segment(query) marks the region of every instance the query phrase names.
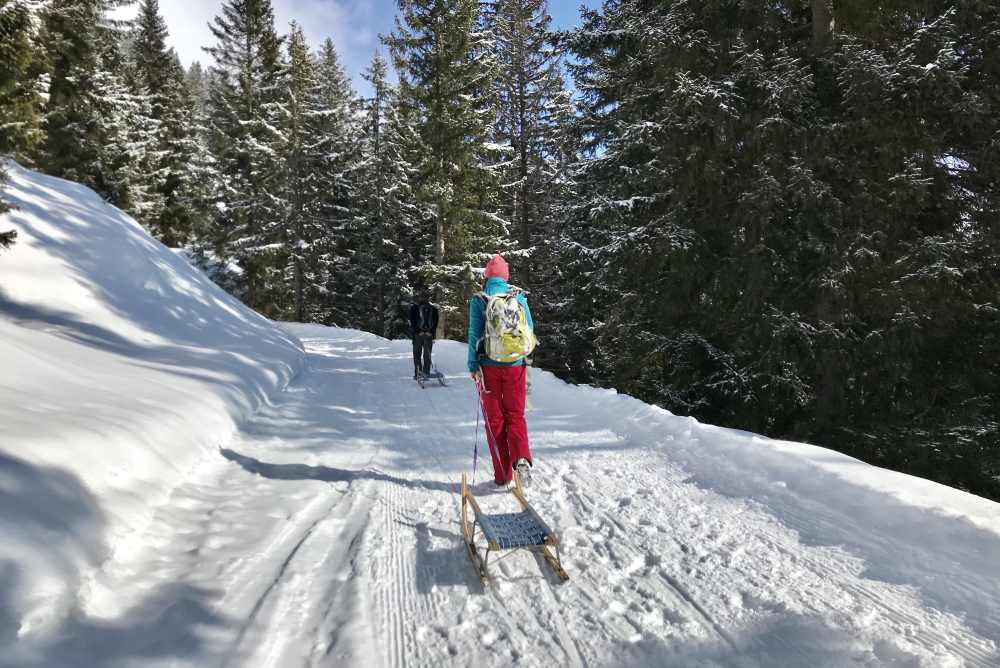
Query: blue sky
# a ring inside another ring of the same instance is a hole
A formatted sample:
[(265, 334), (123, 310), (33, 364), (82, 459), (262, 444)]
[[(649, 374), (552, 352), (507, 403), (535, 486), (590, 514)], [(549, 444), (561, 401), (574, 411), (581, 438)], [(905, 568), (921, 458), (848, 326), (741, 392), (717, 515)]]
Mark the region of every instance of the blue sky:
[[(332, 37), (344, 64), (360, 93), (367, 93), (367, 87), (359, 75), (364, 70), (376, 49), (380, 47), (378, 35), (392, 30), (396, 6), (395, 0), (273, 0), (278, 29), (286, 33), (289, 20), (295, 20), (301, 24), (314, 48), (326, 37)], [(160, 0), (160, 6), (170, 32), (170, 43), (187, 66), (196, 60), (208, 65), (208, 56), (200, 49), (213, 41), (208, 25), (223, 4), (222, 0)], [(579, 23), (579, 7), (582, 2), (590, 6), (598, 5), (600, 0), (550, 0), (550, 10), (556, 27), (567, 28)], [(135, 7), (118, 11), (118, 16), (124, 18), (134, 15)]]

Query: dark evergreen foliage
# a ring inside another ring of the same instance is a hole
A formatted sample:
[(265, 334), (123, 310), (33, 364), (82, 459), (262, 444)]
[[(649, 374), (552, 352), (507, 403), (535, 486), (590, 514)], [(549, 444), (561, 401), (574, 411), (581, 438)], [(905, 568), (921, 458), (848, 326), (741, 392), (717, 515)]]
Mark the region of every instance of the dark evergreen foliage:
[(0, 155), (12, 156), (25, 161), (41, 137), (39, 112), (41, 101), (39, 94), (42, 88), (35, 63), (36, 53), (33, 43), (35, 21), (31, 6), (22, 0), (4, 0), (0, 5)]
[[(16, 241), (17, 234), (16, 230), (8, 230), (0, 233), (0, 248), (9, 248)], [(2, 213), (10, 210), (9, 204), (4, 203), (0, 203), (0, 213)]]
[(343, 326), (359, 326), (368, 312), (361, 313), (353, 301), (358, 294), (355, 274), (355, 256), (362, 241), (357, 238), (359, 202), (357, 173), (360, 145), (359, 109), (349, 78), (343, 68), (332, 40), (326, 39), (319, 50), (317, 74), (317, 110), (315, 134), (321, 160), (317, 174), (320, 197), (318, 213), (321, 228), (318, 232), (317, 265), (317, 288), (321, 294), (321, 313), (316, 317), (321, 322)]
[(361, 217), (364, 240), (356, 265), (358, 269), (356, 303), (366, 309), (360, 321), (364, 328), (388, 337), (404, 336), (408, 330), (405, 308), (412, 299), (411, 268), (418, 265), (432, 247), (433, 241), (420, 205), (416, 200), (414, 186), (418, 173), (417, 166), (422, 156), (421, 141), (411, 115), (399, 106), (398, 90), (389, 83), (386, 60), (376, 54), (365, 74), (373, 89), (373, 97), (365, 103), (366, 122), (363, 134), (362, 160), (358, 168), (359, 199), (364, 205)]
[(411, 109), (419, 128), (420, 138), (427, 151), (417, 168), (416, 197), (434, 214), (434, 254), (425, 256), (414, 280), (433, 290), (441, 312), (439, 330), (459, 336), (464, 330), (465, 301), (475, 288), (469, 262), (482, 264), (488, 255), (504, 247), (507, 222), (497, 215), (498, 177), (495, 167), (499, 159), (494, 148), (487, 141), (496, 110), (491, 48), (476, 0), (400, 0), (395, 32), (385, 38), (398, 73), (403, 107)]
[(148, 134), (148, 147), (140, 172), (146, 181), (146, 192), (135, 212), (137, 216), (161, 241), (170, 246), (179, 246), (191, 242), (199, 229), (204, 230), (208, 216), (204, 152), (200, 140), (201, 124), (183, 68), (173, 51), (166, 46), (168, 31), (160, 14), (158, 0), (142, 0), (130, 43), (132, 75), (131, 90), (149, 101), (148, 116), (143, 123)]
[[(15, 242), (17, 235), (16, 230), (0, 231), (0, 249), (4, 249), (8, 248)], [(3, 189), (9, 177), (4, 165), (0, 162), (0, 194), (2, 194)], [(0, 198), (0, 216), (11, 210), (11, 205)]]
[(183, 75), (183, 90), (179, 92), (179, 99), (185, 107), (174, 112), (187, 124), (179, 135), (169, 140), (174, 146), (169, 155), (187, 160), (185, 165), (171, 161), (178, 182), (174, 192), (178, 194), (176, 201), (180, 209), (176, 219), (183, 221), (181, 229), (188, 232), (191, 246), (201, 249), (211, 246), (214, 237), (212, 227), (214, 223), (218, 193), (221, 187), (214, 157), (210, 149), (209, 106), (209, 77), (203, 70), (199, 63), (195, 62)]
[(996, 363), (997, 287), (996, 183), (982, 173), (994, 169), (987, 155), (996, 135), (996, 99), (982, 84), (996, 11), (985, 3), (896, 3), (891, 7), (834, 2), (835, 34), (809, 36), (813, 6), (795, 4), (608, 0), (572, 37), (580, 63), (575, 72), (587, 105), (579, 126), (592, 151), (581, 178), (586, 195), (574, 217), (578, 328), (592, 334), (593, 348), (573, 376), (604, 383), (706, 421), (818, 442), (873, 461), (984, 493), (997, 494), (998, 370)]
[(283, 191), (284, 167), (278, 147), (282, 139), (277, 133), (282, 114), (279, 103), (283, 96), (284, 63), (282, 53), (282, 39), (275, 30), (271, 0), (228, 0), (210, 27), (217, 43), (206, 51), (215, 59), (210, 96), (210, 147), (215, 158), (220, 179), (219, 201), (213, 234), (218, 255), (237, 262), (240, 269), (237, 280), (239, 294), (250, 305), (268, 314), (277, 315), (283, 269), (275, 260), (286, 213), (284, 203), (276, 195)]
[[(400, 0), (395, 32), (384, 38), (399, 76), (398, 87), (379, 56), (366, 73), (374, 96), (358, 100), (330, 39), (314, 54), (294, 25), (284, 50), (269, 0), (227, 0), (213, 26), (215, 67), (184, 72), (168, 47), (157, 0), (144, 0), (132, 31), (106, 20), (118, 0), (0, 1), (0, 151), (88, 185), (129, 211), (168, 244), (187, 246), (218, 282), (270, 317), (323, 322), (397, 336), (406, 332), (405, 309), (417, 289), (434, 290), (447, 335), (462, 337), (466, 296), (478, 287), (477, 268), (494, 252), (506, 251), (515, 281), (530, 289), (541, 343), (535, 361), (570, 380), (606, 385), (704, 421), (817, 443), (878, 463), (1000, 499), (1000, 101), (1000, 6), (987, 0), (927, 1), (604, 0), (573, 33), (553, 34), (544, 0)], [(576, 106), (562, 78), (567, 68), (576, 80)]]
[(50, 174), (84, 183), (123, 208), (130, 207), (131, 187), (127, 148), (129, 128), (122, 125), (134, 117), (137, 100), (129, 96), (119, 68), (123, 64), (120, 47), (121, 27), (108, 20), (105, 14), (125, 0), (52, 0), (44, 9), (42, 30), (37, 40), (44, 52), (41, 57), (49, 81), (42, 125), (44, 135), (37, 149), (36, 162)]
[(573, 284), (565, 280), (560, 267), (561, 256), (568, 240), (561, 235), (567, 213), (566, 204), (575, 200), (575, 168), (578, 146), (571, 134), (575, 113), (571, 94), (565, 86), (562, 71), (565, 46), (550, 29), (551, 20), (545, 0), (496, 0), (485, 4), (487, 33), (491, 36), (496, 90), (499, 102), (494, 131), (496, 143), (507, 148), (505, 159), (499, 166), (502, 187), (499, 208), (501, 217), (511, 222), (510, 235), (519, 245), (518, 253), (512, 258), (516, 281), (521, 287), (545, 297), (532, 301), (542, 345), (535, 352), (535, 360), (543, 365), (566, 370), (567, 352), (578, 345), (562, 308), (573, 291)]
[[(37, 82), (28, 75), (33, 58), (33, 51), (31, 43), (32, 13), (26, 3), (5, 1), (0, 4), (0, 215), (10, 210), (10, 206), (2, 199), (2, 190), (8, 178), (4, 162), (6, 156), (18, 156), (23, 154), (37, 138)], [(0, 248), (8, 248), (16, 239), (16, 230), (0, 231)]]

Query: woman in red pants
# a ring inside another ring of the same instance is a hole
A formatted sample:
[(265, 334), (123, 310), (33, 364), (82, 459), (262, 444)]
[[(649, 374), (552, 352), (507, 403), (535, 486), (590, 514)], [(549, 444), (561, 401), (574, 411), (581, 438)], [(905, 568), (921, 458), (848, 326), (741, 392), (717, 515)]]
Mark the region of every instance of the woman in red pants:
[(509, 267), (501, 255), (494, 255), (486, 266), (484, 290), (469, 301), (468, 369), (479, 390), (487, 426), (487, 432), (496, 485), (506, 485), (511, 479), (515, 467), (524, 485), (529, 484), (532, 462), (524, 413), (526, 396), (527, 358), (535, 344), (532, 316), (524, 294), (508, 284)]

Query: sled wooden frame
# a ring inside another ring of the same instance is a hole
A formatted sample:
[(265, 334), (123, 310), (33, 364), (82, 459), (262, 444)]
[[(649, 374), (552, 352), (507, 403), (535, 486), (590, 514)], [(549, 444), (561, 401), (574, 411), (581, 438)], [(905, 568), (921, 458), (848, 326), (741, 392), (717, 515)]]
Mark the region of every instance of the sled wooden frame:
[[(463, 474), (461, 484), (461, 517), (463, 536), (470, 558), (477, 573), (484, 583), (489, 579), (488, 566), (491, 553), (523, 549), (539, 553), (562, 581), (567, 581), (569, 577), (561, 563), (558, 538), (545, 524), (526, 500), (519, 476), (515, 471), (514, 478), (515, 484), (511, 491), (519, 503), (522, 509), (520, 513), (503, 515), (485, 515), (468, 487), (467, 476)], [(527, 524), (535, 534), (534, 539), (528, 540), (526, 535), (518, 536), (514, 545), (504, 545), (498, 537), (503, 532), (493, 528), (493, 523), (501, 519), (510, 519), (515, 517), (523, 523)], [(486, 541), (486, 548), (478, 548), (474, 542), (478, 531)], [(469, 510), (470, 506), (474, 515), (470, 524)]]

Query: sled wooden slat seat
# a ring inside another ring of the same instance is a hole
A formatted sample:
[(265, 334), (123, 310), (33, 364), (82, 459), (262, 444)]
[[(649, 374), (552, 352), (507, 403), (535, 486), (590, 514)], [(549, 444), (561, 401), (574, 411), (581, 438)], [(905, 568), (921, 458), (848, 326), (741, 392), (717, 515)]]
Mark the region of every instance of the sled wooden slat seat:
[(494, 543), (501, 549), (512, 549), (525, 547), (546, 545), (546, 538), (552, 533), (531, 509), (516, 513), (509, 513), (489, 515), (477, 515), (477, 520), (486, 538), (490, 543)]
[[(484, 513), (468, 487), (467, 478), (463, 474), (461, 487), (462, 499), (462, 518), (463, 536), (471, 559), (480, 577), (485, 581), (488, 576), (487, 565), (491, 553), (506, 550), (527, 549), (539, 552), (562, 580), (569, 579), (561, 564), (558, 538), (531, 507), (524, 496), (519, 479), (515, 478), (515, 488), (511, 491), (522, 507), (521, 512), (493, 514)], [(486, 540), (486, 549), (477, 548), (475, 541), (477, 530)], [(473, 520), (470, 524), (469, 509), (472, 508)]]

